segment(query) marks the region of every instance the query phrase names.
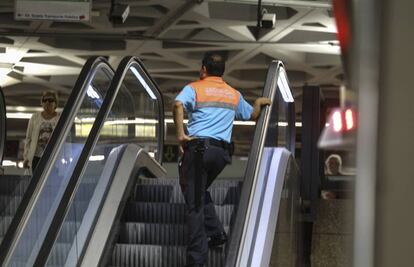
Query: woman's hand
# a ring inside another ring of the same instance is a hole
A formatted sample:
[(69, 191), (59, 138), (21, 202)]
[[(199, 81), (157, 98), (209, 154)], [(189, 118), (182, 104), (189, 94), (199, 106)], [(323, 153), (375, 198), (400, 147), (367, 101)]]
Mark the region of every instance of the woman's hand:
[(23, 168), (29, 168), (29, 160), (25, 159), (27, 160), (24, 160), (23, 164)]

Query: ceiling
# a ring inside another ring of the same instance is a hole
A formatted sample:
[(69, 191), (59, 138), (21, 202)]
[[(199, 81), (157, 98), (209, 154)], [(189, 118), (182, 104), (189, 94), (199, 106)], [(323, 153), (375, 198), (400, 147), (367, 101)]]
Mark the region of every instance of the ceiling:
[(88, 57), (96, 55), (108, 57), (110, 63), (115, 67), (125, 55), (135, 55), (141, 58), (152, 77), (156, 80), (165, 98), (168, 111), (172, 100), (185, 84), (197, 78), (202, 56), (206, 51), (219, 51), (227, 57), (225, 79), (233, 86), (238, 88), (249, 101), (260, 95), (269, 62), (275, 58), (283, 61), (288, 71), (288, 77), (295, 96), (298, 101), (297, 112), (300, 117), (302, 86), (307, 85), (320, 85), (326, 98), (338, 98), (338, 87), (342, 82), (343, 74), (336, 37), (336, 28), (332, 14), (330, 1), (320, 0), (313, 1), (287, 0), (263, 0), (262, 3), (267, 12), (276, 14), (276, 26), (256, 40), (248, 26), (256, 26), (257, 0), (142, 0), (116, 1), (131, 6), (130, 14), (124, 24), (113, 25), (109, 20), (110, 0), (93, 0), (91, 23), (40, 21), (14, 21), (14, 0), (1, 0), (0, 5), (0, 81), (8, 106), (38, 106), (40, 93), (46, 89), (58, 90), (63, 103), (69, 94), (83, 65)]

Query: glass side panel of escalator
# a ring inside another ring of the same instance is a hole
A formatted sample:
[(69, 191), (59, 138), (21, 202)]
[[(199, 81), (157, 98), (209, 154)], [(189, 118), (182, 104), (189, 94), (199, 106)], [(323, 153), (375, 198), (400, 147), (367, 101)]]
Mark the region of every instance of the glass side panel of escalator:
[(25, 222), (7, 262), (8, 266), (33, 266), (34, 258), (42, 243), (46, 233), (68, 180), (72, 173), (86, 140), (92, 125), (101, 106), (103, 99), (106, 94), (113, 76), (113, 72), (107, 64), (101, 63), (91, 70), (91, 74), (90, 79), (83, 84), (82, 92), (86, 92), (85, 96), (81, 98), (82, 102), (77, 110), (73, 121), (69, 122), (70, 131), (66, 137), (60, 149), (57, 153), (52, 165), (48, 167), (48, 172), (41, 188)]
[(86, 243), (96, 217), (99, 213), (99, 206), (105, 195), (105, 191), (109, 188), (114, 170), (122, 153), (121, 148), (123, 144), (133, 143), (141, 146), (152, 155), (158, 155), (159, 140), (163, 135), (160, 125), (163, 116), (162, 103), (153, 84), (141, 67), (137, 62), (131, 61), (123, 79), (119, 81), (121, 85), (119, 91), (115, 94), (113, 102), (98, 134), (96, 145), (93, 147), (83, 173), (79, 178), (77, 190), (71, 203), (57, 238), (51, 250), (46, 266), (75, 266)]
[[(295, 266), (297, 229), (297, 223), (299, 210), (298, 205), (299, 201), (298, 196), (298, 167), (293, 156), (289, 160), (286, 172), (281, 176), (273, 174), (265, 179), (268, 187), (272, 180), (283, 179), (279, 205), (278, 209), (276, 226), (270, 258), (270, 266), (281, 266), (286, 267), (291, 266)], [(270, 150), (274, 147), (284, 147), (288, 149), (294, 148), (290, 142), (294, 141), (295, 130), (294, 109), (294, 101), (284, 67), (280, 67), (277, 73), (277, 90), (274, 99), (273, 107), (269, 121), (269, 126), (267, 130), (265, 142), (264, 151)], [(262, 160), (266, 160), (266, 155), (273, 155), (264, 153)], [(273, 172), (269, 170), (269, 175)], [(289, 151), (293, 154), (295, 151)]]
[(3, 159), (5, 146), (6, 144), (6, 135), (7, 131), (6, 126), (6, 106), (3, 92), (0, 88), (0, 166), (1, 164)]

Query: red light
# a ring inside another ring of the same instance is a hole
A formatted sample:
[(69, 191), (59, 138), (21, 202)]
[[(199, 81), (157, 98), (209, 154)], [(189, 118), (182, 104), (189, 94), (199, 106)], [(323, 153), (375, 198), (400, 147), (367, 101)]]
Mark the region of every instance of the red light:
[(333, 126), (333, 130), (336, 132), (340, 132), (342, 129), (342, 118), (340, 111), (336, 111), (333, 113), (332, 120)]
[(352, 130), (350, 129), (354, 128), (354, 120), (353, 111), (351, 109), (347, 109), (345, 112), (345, 116), (346, 130)]
[(350, 21), (349, 2), (348, 0), (334, 0), (333, 2), (333, 6), (338, 32), (338, 38), (342, 50), (342, 54), (345, 55), (348, 49), (350, 43), (351, 33)]

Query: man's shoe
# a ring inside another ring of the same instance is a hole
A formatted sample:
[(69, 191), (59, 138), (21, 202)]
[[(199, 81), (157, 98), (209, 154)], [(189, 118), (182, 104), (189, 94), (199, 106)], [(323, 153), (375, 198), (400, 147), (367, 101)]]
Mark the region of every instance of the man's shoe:
[(223, 232), (217, 235), (211, 236), (208, 242), (209, 249), (210, 248), (212, 248), (220, 246), (226, 243), (228, 239), (226, 234), (227, 233)]

